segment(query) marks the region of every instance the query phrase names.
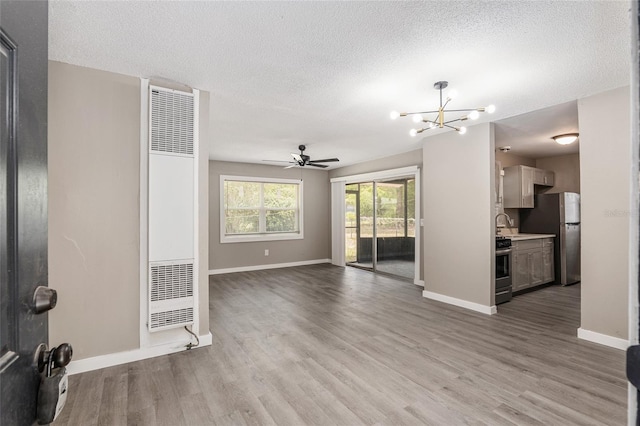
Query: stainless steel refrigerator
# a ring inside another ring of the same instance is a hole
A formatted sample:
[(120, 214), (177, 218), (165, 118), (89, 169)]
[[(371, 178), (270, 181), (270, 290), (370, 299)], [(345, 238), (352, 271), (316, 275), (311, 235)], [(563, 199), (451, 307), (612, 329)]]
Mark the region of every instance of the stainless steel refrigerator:
[(536, 195), (534, 203), (535, 207), (531, 209), (520, 209), (520, 233), (534, 233), (555, 234), (554, 249), (555, 283), (563, 285), (572, 284), (581, 281), (580, 270), (580, 194), (569, 192)]

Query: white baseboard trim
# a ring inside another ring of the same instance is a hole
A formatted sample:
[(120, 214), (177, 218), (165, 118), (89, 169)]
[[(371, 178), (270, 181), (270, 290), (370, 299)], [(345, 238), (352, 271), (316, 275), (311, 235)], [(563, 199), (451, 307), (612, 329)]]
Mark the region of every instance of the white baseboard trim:
[(629, 341), (624, 339), (611, 336), (605, 334), (599, 333), (581, 328), (577, 328), (577, 337), (580, 339), (622, 350), (626, 350), (629, 345)]
[(256, 265), (240, 267), (226, 268), (217, 269), (209, 270), (209, 275), (228, 274), (226, 273), (244, 272), (262, 270), (283, 268), (300, 266), (318, 264), (327, 263), (331, 263), (331, 259), (315, 259), (311, 260), (285, 263)]
[[(69, 375), (77, 374), (141, 360), (169, 354), (187, 350), (185, 345), (190, 341), (186, 340), (182, 342), (175, 342), (167, 344), (104, 355), (73, 361), (67, 366), (67, 371)], [(198, 348), (212, 345), (212, 335), (210, 331), (207, 335), (199, 336), (199, 344)]]
[(425, 290), (423, 293), (423, 297), (467, 309), (489, 315), (497, 314), (497, 309), (495, 305), (493, 306), (487, 306), (472, 302), (456, 298)]
[(423, 280), (415, 279), (414, 282), (415, 285), (419, 286), (424, 287), (425, 284)]

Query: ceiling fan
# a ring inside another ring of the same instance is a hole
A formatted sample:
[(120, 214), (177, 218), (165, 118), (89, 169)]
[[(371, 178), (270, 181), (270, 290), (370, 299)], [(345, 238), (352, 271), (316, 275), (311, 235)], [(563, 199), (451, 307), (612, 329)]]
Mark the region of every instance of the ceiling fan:
[[(285, 167), (285, 169), (296, 167), (313, 166), (313, 167), (326, 168), (329, 166), (327, 165), (317, 163), (336, 162), (340, 160), (337, 158), (332, 158), (317, 160), (312, 160), (309, 156), (304, 154), (306, 147), (305, 145), (299, 145), (300, 154), (292, 153), (291, 154), (293, 161), (287, 161), (290, 165)], [(280, 161), (273, 161), (276, 162), (282, 162)], [(271, 161), (269, 160), (263, 160), (266, 161)]]

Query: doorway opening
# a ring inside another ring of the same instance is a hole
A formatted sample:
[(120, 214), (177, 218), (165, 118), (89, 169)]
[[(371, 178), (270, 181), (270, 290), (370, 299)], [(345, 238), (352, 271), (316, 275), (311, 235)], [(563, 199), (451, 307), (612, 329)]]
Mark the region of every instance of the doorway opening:
[(345, 185), (345, 261), (346, 265), (415, 280), (416, 220), (415, 216), (416, 196), (415, 176), (383, 180), (376, 180), (349, 184)]
[[(495, 122), (495, 218), (496, 232), (511, 240), (508, 273), (511, 280), (513, 297), (499, 299), (496, 292), (496, 303), (510, 302), (498, 305), (498, 312), (504, 312), (527, 301), (534, 305), (539, 292), (553, 299), (555, 303), (547, 305), (547, 317), (531, 317), (542, 326), (551, 318), (566, 319), (570, 316), (575, 322), (576, 328), (580, 327), (581, 302), (580, 281), (581, 277), (580, 242), (581, 225), (580, 208), (581, 177), (580, 170), (580, 146), (578, 142), (570, 145), (557, 144), (547, 136), (550, 143), (529, 145), (525, 142), (532, 136), (532, 129), (536, 129), (536, 139), (541, 141), (544, 135), (558, 135), (570, 132), (580, 133), (578, 104), (575, 100)], [(574, 289), (546, 289), (551, 286), (574, 285)], [(512, 219), (509, 224), (501, 213), (505, 213)], [(517, 311), (524, 317), (525, 307)], [(496, 269), (496, 279), (502, 271)]]

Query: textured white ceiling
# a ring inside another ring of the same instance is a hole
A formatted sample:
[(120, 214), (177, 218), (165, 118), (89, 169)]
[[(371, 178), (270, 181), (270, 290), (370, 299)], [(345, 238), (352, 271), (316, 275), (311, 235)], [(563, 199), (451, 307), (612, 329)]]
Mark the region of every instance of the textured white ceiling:
[(530, 158), (539, 158), (573, 154), (579, 152), (579, 140), (569, 145), (559, 145), (551, 137), (568, 133), (579, 133), (577, 100), (565, 103), (497, 121), (495, 125), (495, 140), (496, 148), (507, 146), (511, 147), (510, 153)]
[(125, 2), (50, 1), (50, 59), (129, 75), (165, 78), (211, 92), (211, 159), (256, 162), (266, 159), (287, 160), (301, 142), (308, 146), (307, 153), (315, 158), (337, 156), (342, 160), (336, 167), (419, 148), (422, 139), (407, 136), (413, 124), (409, 119), (392, 121), (387, 118), (390, 110), (429, 110), (437, 105), (437, 92), (432, 88), (435, 81), (446, 80), (460, 93), (450, 107), (466, 108), (495, 104), (497, 109), (491, 120), (513, 116), (629, 84), (630, 36), (629, 1), (563, 1), (283, 2)]

